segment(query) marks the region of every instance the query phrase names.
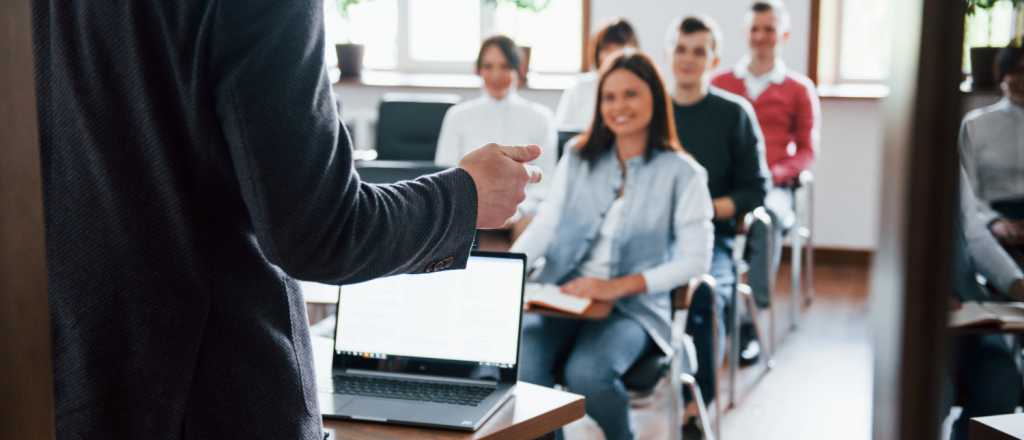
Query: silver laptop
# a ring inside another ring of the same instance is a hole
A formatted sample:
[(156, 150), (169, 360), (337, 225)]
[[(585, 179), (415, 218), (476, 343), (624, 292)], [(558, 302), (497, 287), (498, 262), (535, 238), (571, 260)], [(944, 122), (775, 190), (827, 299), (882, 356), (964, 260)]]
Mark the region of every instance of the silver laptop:
[(330, 392), (319, 395), (323, 417), (476, 431), (509, 397), (517, 378), (525, 268), (525, 256), (521, 254), (473, 252), (465, 269), (424, 274), (392, 276), (341, 287), (338, 305)]

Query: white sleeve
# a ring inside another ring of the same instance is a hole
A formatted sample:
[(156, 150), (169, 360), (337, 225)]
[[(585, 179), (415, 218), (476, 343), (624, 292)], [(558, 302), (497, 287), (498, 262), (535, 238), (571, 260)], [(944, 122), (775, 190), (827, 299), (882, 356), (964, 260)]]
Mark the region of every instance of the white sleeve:
[(976, 213), (975, 198), (966, 174), (962, 167), (960, 174), (960, 204), (963, 221), (964, 232), (968, 254), (974, 262), (977, 270), (993, 283), (994, 287), (1003, 292), (1007, 292), (1012, 283), (1019, 279), (1024, 278), (1024, 274), (1014, 260), (1002, 247), (992, 235), (987, 226)]
[(648, 292), (660, 292), (667, 291), (686, 284), (691, 278), (709, 273), (714, 239), (712, 203), (708, 189), (706, 173), (702, 170), (688, 181), (678, 194), (673, 214), (674, 242), (675, 249), (671, 260), (641, 273), (646, 283)]
[(523, 253), (527, 255), (527, 268), (532, 267), (546, 252), (548, 247), (555, 236), (557, 226), (563, 210), (569, 179), (568, 153), (559, 162), (549, 185), (547, 196), (540, 205), (536, 216), (523, 233), (511, 247), (510, 252)]
[(462, 157), (462, 145), (460, 133), (461, 129), (460, 119), (457, 113), (452, 111), (455, 107), (451, 107), (446, 113), (442, 123), (435, 155), (435, 164), (442, 166), (457, 166)]
[(965, 118), (961, 125), (959, 136), (959, 142), (961, 162), (971, 189), (971, 193), (975, 209), (970, 217), (976, 217), (986, 226), (1001, 216), (993, 209), (988, 202), (981, 199), (977, 192), (981, 185), (979, 173), (977, 167), (977, 147), (971, 133), (973, 125)]
[(558, 103), (554, 117), (554, 125), (558, 130), (571, 124), (572, 122), (574, 107), (573, 103), (576, 101), (573, 96), (575, 93), (576, 87), (575, 85), (563, 91), (563, 92)]
[(550, 110), (541, 112), (540, 124), (536, 129), (536, 133), (532, 142), (536, 142), (542, 149), (542, 155), (531, 163), (542, 169), (544, 177), (540, 183), (527, 188), (527, 199), (524, 203), (523, 209), (524, 213), (532, 214), (544, 199), (550, 186), (549, 180), (553, 177), (557, 163), (557, 132), (554, 127), (554, 122)]

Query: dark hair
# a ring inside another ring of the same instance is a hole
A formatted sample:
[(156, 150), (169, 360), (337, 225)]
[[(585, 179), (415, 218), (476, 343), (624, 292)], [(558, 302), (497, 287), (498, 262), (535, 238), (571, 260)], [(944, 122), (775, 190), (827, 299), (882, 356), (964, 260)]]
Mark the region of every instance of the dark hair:
[(775, 0), (770, 1), (755, 1), (751, 6), (748, 16), (752, 16), (753, 14), (771, 12), (775, 13), (779, 24), (778, 27), (780, 32), (788, 30), (790, 23), (790, 15), (785, 5), (781, 1)]
[(618, 70), (626, 70), (636, 75), (647, 84), (651, 91), (653, 108), (652, 118), (648, 128), (648, 144), (645, 154), (645, 160), (651, 160), (655, 150), (685, 152), (679, 142), (669, 96), (666, 92), (664, 84), (657, 68), (649, 56), (632, 49), (626, 49), (604, 62), (601, 70), (593, 119), (589, 130), (579, 136), (576, 147), (581, 157), (591, 162), (595, 161), (605, 152), (612, 148), (615, 136), (605, 124), (601, 114), (602, 97), (605, 81), (610, 74)]
[(720, 33), (718, 25), (709, 17), (701, 15), (695, 15), (683, 18), (679, 24), (678, 29), (678, 33), (684, 35), (700, 32), (707, 32), (711, 35), (712, 50), (716, 55), (719, 53)]
[(596, 68), (600, 68), (600, 52), (609, 45), (615, 45), (639, 47), (639, 43), (632, 25), (626, 20), (622, 18), (614, 18), (600, 27), (591, 40), (590, 54), (591, 58), (589, 64)]
[(512, 70), (519, 72), (521, 61), (518, 48), (512, 39), (503, 35), (495, 35), (484, 40), (481, 44), (476, 61), (476, 71), (479, 71), (482, 67), (484, 53), (488, 47), (494, 46), (498, 48), (503, 54)]
[(1024, 48), (1017, 46), (1012, 42), (1000, 50), (997, 55), (995, 65), (995, 75), (997, 82), (1002, 82), (1007, 74), (1018, 73), (1022, 73), (1020, 65), (1021, 59), (1024, 58)]

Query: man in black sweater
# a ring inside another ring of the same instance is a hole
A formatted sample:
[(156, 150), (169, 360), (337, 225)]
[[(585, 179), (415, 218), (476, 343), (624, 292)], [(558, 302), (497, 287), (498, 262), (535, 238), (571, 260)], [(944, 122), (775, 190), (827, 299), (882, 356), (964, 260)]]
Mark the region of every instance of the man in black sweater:
[(125, 2), (33, 2), (33, 23), (53, 349), (56, 437), (64, 439), (322, 439), (305, 305), (294, 278), (333, 283), (349, 283), (394, 273), (464, 268), (476, 228), (499, 228), (513, 214), (528, 181), (540, 178), (522, 165), (540, 155), (539, 148), (486, 146), (465, 157), (457, 168), (401, 184), (376, 186), (363, 183), (354, 171), (349, 136), (339, 122), (325, 67), (322, 0), (219, 2), (207, 0), (140, 0)]
[[(672, 68), (675, 84), (673, 99), (674, 114), (679, 138), (684, 148), (707, 170), (709, 189), (713, 199), (715, 236), (711, 271), (717, 283), (715, 298), (694, 298), (686, 331), (694, 336), (698, 357), (697, 380), (705, 400), (710, 402), (714, 397), (714, 371), (723, 360), (725, 337), (720, 338), (719, 359), (711, 359), (712, 326), (717, 324), (720, 335), (725, 335), (724, 308), (733, 293), (736, 278), (732, 255), (732, 245), (737, 229), (737, 220), (747, 212), (762, 204), (770, 181), (764, 155), (764, 143), (752, 108), (740, 97), (710, 87), (711, 73), (720, 64), (717, 52), (719, 41), (717, 28), (710, 19), (702, 17), (686, 17), (672, 27), (668, 47), (671, 52)], [(711, 307), (717, 308), (719, 321), (711, 323)]]

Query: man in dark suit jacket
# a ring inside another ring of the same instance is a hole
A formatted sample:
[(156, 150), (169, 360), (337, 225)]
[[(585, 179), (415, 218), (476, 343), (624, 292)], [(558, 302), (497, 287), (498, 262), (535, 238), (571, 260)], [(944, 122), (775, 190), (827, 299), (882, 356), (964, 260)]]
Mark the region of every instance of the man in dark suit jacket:
[(540, 177), (521, 163), (537, 158), (540, 149), (488, 146), (465, 158), (459, 168), (391, 187), (367, 185), (354, 173), (348, 136), (338, 119), (325, 70), (321, 1), (312, 0), (225, 2), (211, 0), (67, 2), (33, 1), (34, 36), (44, 188), (58, 438), (65, 439), (318, 439), (321, 432), (304, 303), (292, 277), (334, 283), (356, 282), (386, 274), (464, 268), (475, 228), (499, 227), (513, 213), (527, 183)]

